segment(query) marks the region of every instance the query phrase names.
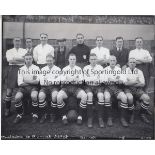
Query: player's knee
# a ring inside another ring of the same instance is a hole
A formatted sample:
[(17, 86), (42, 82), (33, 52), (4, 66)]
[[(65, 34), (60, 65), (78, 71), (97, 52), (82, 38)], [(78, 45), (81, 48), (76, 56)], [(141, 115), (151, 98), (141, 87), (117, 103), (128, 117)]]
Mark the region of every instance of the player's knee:
[(37, 101), (38, 93), (39, 92), (33, 92), (32, 91), (31, 96), (32, 101)]
[(127, 100), (129, 103), (133, 103), (133, 95), (131, 93), (127, 93), (126, 96), (127, 96)]
[(40, 92), (38, 96), (39, 102), (43, 102), (44, 101), (46, 97), (45, 93), (41, 92)]
[(8, 96), (12, 96), (12, 89), (10, 89), (8, 88), (6, 93), (7, 95)]
[(93, 98), (93, 93), (92, 92), (88, 92), (87, 94), (87, 98), (88, 100), (92, 100)]
[(127, 97), (123, 92), (119, 94), (119, 99), (122, 101), (120, 102), (127, 103)]
[(81, 100), (84, 102), (88, 101), (87, 100), (87, 94), (83, 91), (81, 94)]
[(111, 97), (110, 93), (106, 92), (105, 94), (104, 92), (104, 96), (105, 102), (110, 102)]
[(97, 96), (99, 101), (103, 101), (104, 100), (104, 96), (103, 93), (98, 93)]
[(23, 96), (23, 94), (21, 93), (17, 93), (15, 96), (15, 102), (20, 102), (22, 100)]
[(52, 91), (51, 97), (53, 102), (56, 102), (57, 101), (57, 97), (58, 93), (59, 92), (55, 91), (53, 93)]
[(57, 102), (58, 104), (63, 102), (63, 97), (64, 99), (63, 95), (62, 91), (61, 93), (60, 91), (57, 95)]
[(143, 94), (141, 98), (143, 101), (148, 102), (150, 101), (150, 97), (146, 94)]
[(98, 93), (97, 96), (99, 98), (103, 98), (104, 97), (103, 93)]

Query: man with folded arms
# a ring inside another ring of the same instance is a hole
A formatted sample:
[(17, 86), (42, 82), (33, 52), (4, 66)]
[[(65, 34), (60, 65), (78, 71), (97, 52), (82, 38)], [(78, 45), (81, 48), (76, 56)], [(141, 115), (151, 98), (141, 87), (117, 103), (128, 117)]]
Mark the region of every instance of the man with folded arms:
[(130, 119), (130, 123), (134, 123), (134, 109), (133, 96), (135, 96), (140, 102), (141, 109), (140, 110), (140, 116), (143, 122), (144, 121), (145, 123), (149, 123), (149, 121), (146, 116), (147, 112), (147, 110), (149, 106), (150, 97), (144, 92), (142, 88), (145, 86), (145, 81), (143, 73), (140, 69), (136, 68), (136, 59), (134, 58), (129, 58), (129, 62), (128, 63), (129, 67), (127, 68), (126, 69), (126, 75), (123, 75), (126, 77), (125, 86), (126, 84), (125, 91), (126, 95), (128, 100), (130, 113), (131, 113)]
[(17, 114), (17, 115), (14, 121), (15, 124), (20, 122), (20, 121), (23, 117), (23, 99), (27, 97), (31, 99), (32, 103), (32, 115), (33, 119), (32, 122), (34, 123), (37, 121), (38, 117), (38, 88), (39, 78), (40, 70), (38, 66), (32, 64), (33, 58), (31, 54), (30, 53), (26, 53), (24, 57), (25, 61), (25, 65), (19, 69), (18, 74), (18, 84), (19, 88), (15, 96), (15, 106)]
[(97, 58), (96, 54), (92, 53), (91, 52), (89, 59), (90, 65), (85, 66), (83, 70), (84, 74), (84, 79), (86, 84), (85, 89), (85, 91), (87, 95), (87, 110), (88, 122), (88, 126), (89, 128), (93, 127), (93, 105), (95, 95), (97, 98), (97, 107), (98, 117), (99, 125), (102, 129), (104, 127), (103, 116), (104, 97), (104, 91), (103, 87), (101, 87), (100, 79), (100, 75), (103, 70), (103, 67), (101, 65), (97, 65), (96, 62), (97, 62)]
[(62, 120), (63, 124), (68, 124), (68, 122), (66, 114), (66, 104), (64, 100), (68, 98), (71, 95), (76, 97), (80, 102), (78, 105), (78, 111), (77, 124), (82, 124), (82, 120), (83, 114), (86, 108), (87, 95), (86, 95), (85, 91), (81, 88), (83, 81), (83, 73), (81, 68), (76, 65), (76, 55), (71, 53), (69, 56), (69, 65), (65, 67), (62, 69), (62, 73), (61, 80), (62, 88), (59, 92), (57, 96), (57, 103), (58, 109), (59, 109), (62, 116)]
[(46, 119), (48, 112), (50, 115), (50, 121), (52, 124), (55, 120), (57, 108), (57, 95), (59, 91), (60, 87), (60, 83), (61, 69), (58, 67), (54, 65), (54, 57), (50, 54), (49, 53), (46, 57), (46, 63), (47, 65), (41, 69), (40, 80), (41, 89), (38, 96), (39, 100), (39, 107), (41, 115), (41, 118), (40, 123), (44, 123)]

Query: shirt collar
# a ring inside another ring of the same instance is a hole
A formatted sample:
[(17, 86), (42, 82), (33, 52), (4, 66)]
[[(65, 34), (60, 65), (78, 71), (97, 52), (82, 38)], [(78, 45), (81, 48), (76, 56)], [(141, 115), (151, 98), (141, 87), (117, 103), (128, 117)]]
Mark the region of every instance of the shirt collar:
[(122, 51), (122, 46), (121, 48), (117, 47), (116, 46), (117, 51)]
[(72, 68), (71, 68), (70, 64), (69, 67), (70, 69), (74, 69), (76, 65)]
[(140, 51), (141, 50), (144, 48), (138, 49), (137, 47), (136, 50)]
[(26, 64), (25, 66), (26, 69), (30, 69), (32, 68), (33, 64), (30, 66), (28, 67), (30, 68), (27, 68)]
[(99, 50), (103, 48), (103, 46), (99, 47), (97, 46), (96, 48)]
[(47, 68), (51, 70), (55, 65), (53, 65), (51, 69), (50, 69), (48, 65), (47, 64)]
[(110, 65), (109, 67), (111, 70), (115, 70), (116, 66), (112, 69)]
[(84, 46), (84, 42), (83, 44), (77, 44), (77, 46)]
[[(136, 71), (137, 69), (138, 68), (134, 68), (133, 71)], [(132, 72), (132, 71), (129, 66), (128, 69), (129, 70)]]
[(43, 47), (47, 46), (47, 43), (43, 45), (41, 44), (39, 45), (42, 47)]
[(93, 68), (90, 64), (90, 67), (94, 69), (97, 65), (97, 63)]
[(32, 49), (33, 48), (28, 49), (27, 47), (26, 49), (27, 51), (31, 51)]
[(18, 48), (18, 51), (14, 46), (14, 50), (18, 52), (21, 48)]

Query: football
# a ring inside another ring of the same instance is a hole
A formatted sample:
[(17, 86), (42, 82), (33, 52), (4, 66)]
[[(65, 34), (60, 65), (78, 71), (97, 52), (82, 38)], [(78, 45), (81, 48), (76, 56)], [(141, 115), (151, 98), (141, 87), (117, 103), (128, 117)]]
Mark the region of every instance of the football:
[(68, 121), (73, 122), (77, 120), (78, 115), (76, 110), (69, 110), (67, 114), (67, 117)]

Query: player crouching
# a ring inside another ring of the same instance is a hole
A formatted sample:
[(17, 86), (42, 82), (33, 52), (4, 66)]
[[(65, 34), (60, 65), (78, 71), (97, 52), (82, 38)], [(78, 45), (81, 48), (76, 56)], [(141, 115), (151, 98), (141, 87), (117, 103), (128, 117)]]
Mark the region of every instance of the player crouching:
[(129, 110), (131, 111), (130, 122), (130, 123), (134, 123), (134, 108), (133, 99), (133, 95), (138, 99), (140, 100), (141, 109), (140, 110), (140, 114), (142, 121), (146, 122), (144, 123), (149, 123), (149, 121), (146, 116), (147, 110), (149, 106), (149, 101), (150, 99), (148, 95), (144, 92), (142, 88), (143, 88), (145, 84), (145, 80), (144, 77), (143, 72), (137, 68), (136, 67), (136, 59), (134, 58), (130, 58), (128, 63), (129, 67), (126, 70), (126, 79), (125, 83), (126, 87), (125, 92), (128, 100), (129, 106)]
[(63, 101), (72, 95), (76, 97), (76, 98), (80, 100), (79, 107), (78, 106), (78, 111), (77, 124), (82, 124), (82, 118), (84, 109), (86, 109), (86, 104), (87, 96), (83, 89), (80, 88), (81, 85), (83, 81), (83, 73), (81, 68), (77, 66), (76, 65), (76, 55), (74, 54), (70, 54), (69, 57), (69, 65), (63, 68), (61, 78), (62, 89), (59, 92), (57, 96), (57, 105), (59, 109), (62, 116), (62, 120), (63, 124), (68, 124), (68, 122), (66, 114), (66, 103)]
[[(39, 107), (41, 116), (40, 123), (44, 123), (47, 117), (47, 113), (51, 114), (50, 115), (50, 121), (52, 124), (55, 120), (57, 107), (57, 95), (59, 90), (60, 84), (60, 79), (61, 69), (58, 67), (54, 65), (54, 57), (50, 54), (49, 53), (46, 57), (46, 60), (47, 66), (46, 66), (41, 69), (40, 80), (41, 89), (38, 96), (39, 100)], [(49, 99), (50, 97), (50, 100), (46, 100)], [(47, 103), (49, 102), (50, 104)]]
[(94, 96), (96, 95), (98, 100), (97, 105), (98, 118), (99, 124), (99, 125), (102, 129), (104, 126), (103, 118), (102, 118), (104, 102), (104, 98), (103, 89), (100, 84), (100, 75), (103, 70), (103, 67), (101, 65), (97, 65), (97, 58), (96, 54), (92, 53), (91, 52), (89, 59), (90, 65), (85, 66), (83, 70), (84, 74), (84, 79), (86, 84), (85, 89), (85, 91), (87, 95), (87, 108), (88, 124), (87, 124), (89, 128), (93, 127), (93, 106)]
[(33, 119), (32, 122), (36, 122), (38, 118), (38, 99), (37, 101), (38, 93), (38, 88), (37, 88), (39, 81), (39, 76), (40, 70), (38, 66), (32, 64), (33, 58), (31, 54), (30, 53), (26, 53), (24, 58), (25, 60), (25, 65), (19, 69), (18, 74), (18, 84), (19, 88), (15, 96), (15, 106), (17, 114), (17, 115), (14, 121), (15, 124), (20, 122), (19, 121), (22, 119), (23, 115), (23, 98), (29, 96), (31, 96), (30, 97), (32, 101), (32, 115)]
[[(106, 88), (105, 93), (106, 91), (105, 97), (106, 101), (105, 102), (105, 107), (110, 109), (107, 110), (110, 111), (111, 103), (110, 98), (114, 95), (118, 100), (119, 105), (121, 112), (120, 120), (122, 125), (122, 126), (127, 127), (128, 125), (128, 124), (125, 118), (127, 111), (128, 107), (127, 98), (125, 94), (118, 86), (124, 82), (124, 79), (122, 75), (121, 74), (121, 68), (117, 66), (116, 65), (117, 61), (115, 56), (110, 56), (110, 66), (104, 68), (103, 81), (105, 84), (106, 86), (107, 84)], [(110, 114), (110, 113), (111, 112), (107, 113)], [(107, 116), (110, 117), (112, 116)]]

